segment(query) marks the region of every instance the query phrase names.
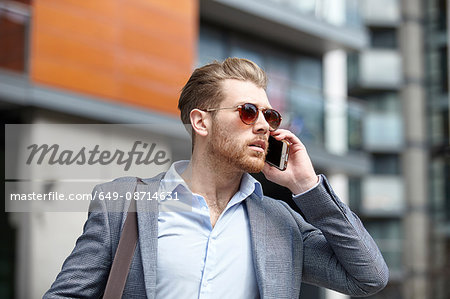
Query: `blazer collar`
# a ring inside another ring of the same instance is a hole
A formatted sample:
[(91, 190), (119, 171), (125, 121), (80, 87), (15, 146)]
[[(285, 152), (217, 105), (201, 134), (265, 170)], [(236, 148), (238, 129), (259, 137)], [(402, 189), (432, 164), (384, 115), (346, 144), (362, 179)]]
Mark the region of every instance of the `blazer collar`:
[(263, 299), (266, 292), (266, 279), (265, 275), (266, 255), (266, 223), (267, 220), (265, 216), (265, 208), (260, 199), (253, 193), (245, 201), (245, 203), (249, 220), (251, 237), (252, 251), (253, 259), (260, 296)]
[[(253, 193), (245, 202), (250, 226), (253, 260), (261, 299), (262, 298), (293, 298), (298, 297), (300, 287), (302, 272), (303, 245), (301, 239), (300, 231), (295, 229), (296, 225), (294, 218), (288, 216), (289, 212), (284, 213), (282, 211), (278, 210), (276, 206), (272, 206), (269, 200), (261, 200)], [(279, 289), (283, 285), (287, 287)]]
[[(139, 247), (141, 252), (141, 256), (144, 276), (145, 286), (147, 298), (155, 298), (156, 294), (156, 272), (157, 254), (158, 232), (158, 201), (153, 199), (149, 200), (138, 200), (136, 203), (137, 210), (138, 230)], [(158, 191), (160, 181), (164, 174), (163, 173), (151, 179), (144, 180), (142, 184), (138, 184), (136, 190), (138, 192), (149, 192), (153, 194)]]

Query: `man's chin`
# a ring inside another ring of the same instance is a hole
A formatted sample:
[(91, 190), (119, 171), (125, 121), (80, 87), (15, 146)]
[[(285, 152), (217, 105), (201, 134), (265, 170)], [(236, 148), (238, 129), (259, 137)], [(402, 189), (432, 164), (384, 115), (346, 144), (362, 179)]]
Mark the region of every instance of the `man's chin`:
[(245, 172), (252, 173), (257, 173), (261, 172), (263, 168), (265, 163), (263, 158), (257, 157), (253, 157), (244, 162), (243, 169)]

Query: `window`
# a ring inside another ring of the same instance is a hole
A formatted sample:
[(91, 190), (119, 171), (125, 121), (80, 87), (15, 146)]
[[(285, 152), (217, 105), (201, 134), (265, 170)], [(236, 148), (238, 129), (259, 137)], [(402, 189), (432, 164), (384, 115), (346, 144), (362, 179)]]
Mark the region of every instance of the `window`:
[(448, 93), (448, 48), (446, 45), (445, 47), (441, 47), (439, 50), (440, 69), (441, 77), (440, 75), (441, 85), (441, 92), (446, 93)]
[(27, 72), (27, 61), (26, 57), (28, 44), (29, 16), (29, 6), (23, 3), (29, 4), (29, 1), (7, 1), (3, 2), (0, 2), (0, 68), (2, 68), (18, 72)]
[(400, 159), (398, 155), (394, 154), (373, 154), (373, 160), (372, 173), (377, 174), (385, 174), (400, 175), (401, 171), (400, 163)]
[(394, 29), (383, 29), (379, 28), (381, 29), (372, 29), (371, 32), (371, 44), (373, 48), (395, 49), (397, 48), (397, 37), (396, 30)]
[(214, 60), (221, 60), (225, 58), (225, 43), (223, 37), (221, 33), (204, 26), (200, 27), (198, 50), (197, 61), (197, 65), (200, 66), (211, 62)]
[(214, 59), (223, 59), (227, 57), (240, 57), (252, 60), (265, 70), (269, 78), (267, 93), (273, 107), (279, 110), (283, 115), (282, 127), (287, 128), (307, 142), (319, 144), (323, 144), (324, 134), (324, 113), (322, 61), (317, 57), (303, 55), (294, 51), (271, 44), (259, 39), (239, 33), (231, 32), (211, 25), (201, 24), (198, 53), (198, 64), (205, 64)]
[(390, 270), (391, 274), (395, 275), (400, 273), (402, 269), (402, 248), (403, 236), (402, 223), (400, 219), (396, 220), (390, 220), (386, 219), (384, 220), (375, 220), (365, 221), (364, 224), (366, 228), (377, 244)]

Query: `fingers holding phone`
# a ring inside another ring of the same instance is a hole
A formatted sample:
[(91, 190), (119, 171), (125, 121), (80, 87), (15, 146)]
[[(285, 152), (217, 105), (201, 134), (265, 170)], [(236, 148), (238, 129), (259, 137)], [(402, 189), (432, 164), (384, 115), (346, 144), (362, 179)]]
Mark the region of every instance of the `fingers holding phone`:
[[(263, 169), (263, 172), (267, 179), (273, 182), (288, 188), (295, 194), (297, 194), (309, 189), (317, 183), (318, 179), (309, 156), (304, 145), (297, 136), (287, 130), (279, 129), (274, 132), (271, 132), (271, 136), (269, 138), (269, 144), (268, 153), (266, 157), (266, 164)], [(272, 151), (273, 158), (270, 156)]]
[(269, 136), (269, 143), (268, 152), (266, 156), (266, 162), (280, 170), (283, 171), (287, 168), (289, 153), (290, 143), (285, 140), (276, 140), (273, 136)]

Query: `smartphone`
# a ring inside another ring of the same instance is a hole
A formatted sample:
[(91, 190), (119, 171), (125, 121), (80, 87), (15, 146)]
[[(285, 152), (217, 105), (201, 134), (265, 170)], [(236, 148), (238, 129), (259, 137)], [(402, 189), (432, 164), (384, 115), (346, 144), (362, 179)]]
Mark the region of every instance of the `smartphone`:
[(268, 152), (266, 156), (266, 162), (282, 171), (284, 171), (287, 167), (289, 151), (290, 143), (285, 140), (278, 141), (273, 136), (269, 136), (268, 142), (269, 142)]

